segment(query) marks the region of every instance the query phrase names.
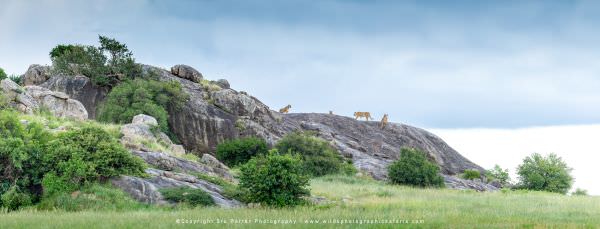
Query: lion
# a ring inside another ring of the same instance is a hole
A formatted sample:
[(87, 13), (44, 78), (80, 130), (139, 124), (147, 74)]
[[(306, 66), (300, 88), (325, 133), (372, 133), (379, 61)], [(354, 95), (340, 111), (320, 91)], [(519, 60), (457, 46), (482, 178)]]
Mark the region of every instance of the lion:
[(278, 111), (281, 113), (285, 113), (284, 114), (289, 112), (289, 110), (292, 106), (290, 105), (288, 105)]
[(364, 117), (368, 122), (370, 118), (371, 119), (372, 119), (370, 113), (371, 112), (354, 112), (355, 119), (357, 119), (357, 120), (362, 117)]
[(384, 114), (384, 115), (380, 123), (380, 128), (383, 129), (387, 126), (388, 122), (388, 114)]

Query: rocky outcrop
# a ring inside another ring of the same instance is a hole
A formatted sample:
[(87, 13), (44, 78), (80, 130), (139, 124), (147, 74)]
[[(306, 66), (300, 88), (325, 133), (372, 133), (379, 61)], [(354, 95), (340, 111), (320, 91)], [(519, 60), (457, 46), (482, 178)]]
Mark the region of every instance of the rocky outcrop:
[(195, 69), (187, 65), (176, 65), (171, 68), (171, 74), (172, 74), (181, 78), (189, 80), (196, 83), (200, 83), (203, 79), (203, 77), (201, 73)]
[(88, 77), (82, 76), (71, 76), (55, 75), (50, 77), (47, 81), (43, 82), (39, 86), (49, 89), (53, 91), (62, 92), (66, 94), (71, 98), (80, 101), (84, 106), (88, 112), (88, 118), (93, 119), (97, 118), (97, 109), (104, 101), (110, 89), (106, 87), (101, 87), (94, 85), (92, 81)]
[(216, 81), (214, 81), (212, 82), (220, 87), (220, 88), (225, 89), (230, 89), (230, 83), (225, 79), (220, 79)]
[(191, 161), (184, 159), (172, 156), (168, 154), (160, 152), (151, 152), (135, 150), (131, 150), (133, 154), (143, 159), (147, 163), (153, 166), (162, 170), (169, 171), (176, 171), (186, 173), (196, 173), (205, 174), (211, 176), (219, 177), (223, 179), (228, 181), (237, 182), (236, 180), (226, 167), (216, 166), (213, 164), (202, 163)]
[(162, 150), (166, 153), (176, 156), (181, 156), (186, 153), (184, 148), (180, 145), (174, 144), (166, 134), (160, 131), (157, 120), (150, 116), (142, 114), (133, 117), (132, 123), (121, 126), (121, 135), (122, 133), (121, 141), (127, 148), (135, 150), (142, 150), (147, 151), (158, 150)]
[(54, 92), (38, 86), (29, 86), (21, 87), (12, 81), (7, 79), (0, 81), (0, 88), (11, 106), (20, 111), (26, 113), (31, 113), (43, 107), (49, 110), (55, 116), (80, 120), (86, 120), (88, 115), (86, 109), (79, 101), (71, 99), (66, 94), (59, 92)]
[(213, 152), (216, 145), (224, 140), (244, 136), (257, 136), (263, 138), (272, 145), (288, 132), (299, 130), (309, 130), (316, 131), (319, 136), (331, 142), (340, 152), (344, 156), (351, 159), (356, 167), (367, 172), (377, 179), (385, 179), (387, 175), (387, 166), (393, 161), (400, 157), (400, 147), (411, 147), (420, 149), (427, 153), (430, 159), (440, 165), (443, 174), (453, 175), (461, 173), (467, 169), (475, 169), (483, 171), (483, 169), (462, 156), (438, 137), (424, 130), (406, 125), (390, 123), (384, 130), (380, 129), (377, 122), (367, 122), (341, 116), (325, 114), (288, 114), (284, 115), (274, 111), (257, 99), (243, 92), (239, 92), (232, 89), (223, 89), (215, 91), (208, 91), (197, 84), (173, 75), (169, 72), (149, 66), (145, 66), (145, 70), (152, 70), (159, 73), (161, 80), (178, 80), (191, 98), (181, 110), (170, 113), (169, 121), (172, 132), (176, 133), (188, 150), (204, 153)]
[(168, 203), (162, 196), (157, 186), (147, 179), (137, 177), (127, 176), (119, 176), (121, 177), (111, 179), (111, 183), (116, 187), (121, 189), (127, 193), (134, 199), (141, 202), (149, 204), (154, 204), (163, 205)]
[(461, 173), (467, 169), (474, 169), (484, 171), (481, 167), (468, 160), (449, 146), (440, 138), (425, 130), (402, 124), (391, 123), (384, 129), (379, 128), (379, 122), (371, 121), (359, 121), (348, 117), (326, 114), (291, 114), (285, 115), (284, 128), (289, 131), (298, 130), (309, 130), (317, 132), (320, 137), (331, 142), (340, 152), (344, 156), (352, 159), (356, 167), (369, 173), (377, 179), (384, 179), (388, 176), (386, 169), (389, 164), (400, 157), (400, 148), (407, 147), (420, 149), (427, 153), (428, 157), (439, 165), (443, 174), (453, 175)]
[(17, 110), (21, 112), (30, 114), (34, 112), (35, 110), (39, 109), (39, 105), (35, 99), (25, 92), (25, 90), (14, 82), (9, 79), (5, 79), (0, 82), (0, 89), (5, 98), (9, 104), (11, 106)]
[(489, 191), (498, 191), (499, 189), (500, 188), (493, 186), (492, 184), (488, 184), (481, 182), (483, 181), (471, 180), (467, 180), (459, 178), (454, 176), (446, 175), (442, 175), (444, 179), (447, 188), (463, 190)]
[(55, 92), (45, 88), (37, 86), (25, 86), (24, 88), (27, 94), (34, 98), (40, 106), (47, 108), (51, 113), (58, 117), (71, 118), (79, 120), (86, 120), (88, 117), (88, 113), (83, 104), (76, 100), (68, 98), (70, 97), (64, 93), (60, 92)]
[(32, 85), (38, 85), (43, 83), (47, 81), (50, 77), (50, 69), (48, 66), (44, 66), (35, 64), (31, 65), (23, 76), (23, 85), (27, 86)]
[(201, 189), (210, 195), (217, 205), (218, 206), (228, 208), (238, 207), (243, 206), (239, 201), (225, 197), (221, 187), (212, 183), (202, 180), (190, 175), (186, 174), (155, 169), (147, 169), (146, 172), (151, 177), (145, 178), (127, 176), (122, 176), (111, 180), (112, 184), (130, 194), (135, 199), (142, 202), (150, 204), (164, 204), (168, 203), (161, 195), (160, 190), (165, 188), (186, 187)]
[[(146, 65), (142, 68), (147, 72), (152, 71), (161, 81), (176, 81), (181, 83), (183, 90), (191, 97), (179, 110), (169, 110), (169, 124), (171, 132), (177, 136), (187, 151), (199, 155), (214, 152), (217, 145), (227, 139), (249, 136), (257, 136), (265, 139), (270, 145), (274, 145), (280, 138), (291, 131), (302, 130), (316, 131), (320, 137), (329, 141), (345, 157), (351, 159), (356, 167), (368, 173), (377, 179), (385, 179), (387, 175), (386, 169), (389, 164), (400, 157), (400, 147), (411, 147), (420, 149), (427, 153), (428, 157), (439, 165), (444, 175), (456, 175), (467, 169), (483, 170), (482, 168), (463, 157), (438, 137), (424, 130), (406, 125), (390, 123), (385, 129), (380, 129), (377, 122), (358, 121), (352, 118), (327, 114), (281, 114), (272, 110), (260, 101), (244, 92), (240, 92), (229, 88), (229, 84), (226, 80), (210, 81), (203, 80), (202, 74), (189, 66), (181, 65), (174, 66), (170, 71)], [(75, 98), (82, 97), (89, 98), (89, 102), (83, 102), (88, 110), (95, 110), (106, 94), (101, 90), (87, 86), (90, 79), (79, 77), (67, 77), (53, 76), (41, 86), (57, 89), (66, 93)], [(148, 149), (137, 148), (141, 151), (153, 151)], [(456, 185), (449, 185), (449, 187), (463, 187)]]

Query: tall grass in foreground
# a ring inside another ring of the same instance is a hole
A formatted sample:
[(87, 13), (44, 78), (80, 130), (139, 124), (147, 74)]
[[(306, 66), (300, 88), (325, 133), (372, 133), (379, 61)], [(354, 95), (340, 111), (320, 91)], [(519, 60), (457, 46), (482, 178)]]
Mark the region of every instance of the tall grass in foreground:
[[(204, 208), (171, 210), (163, 208), (120, 212), (103, 211), (65, 212), (45, 212), (29, 210), (0, 214), (0, 228), (173, 228), (206, 228), (265, 228), (283, 225), (271, 223), (267, 220), (295, 220), (297, 224), (287, 225), (296, 228), (332, 228), (347, 227), (388, 228), (408, 227), (415, 228), (526, 228), (542, 227), (567, 228), (600, 228), (600, 197), (568, 196), (539, 192), (515, 191), (488, 193), (442, 189), (422, 189), (400, 186), (393, 186), (380, 182), (367, 179), (339, 176), (328, 176), (311, 180), (312, 194), (328, 198), (329, 202), (320, 205), (278, 209), (262, 208), (229, 209), (211, 208)], [(357, 219), (370, 220), (374, 219), (409, 220), (407, 224), (352, 224), (310, 223), (310, 220), (354, 220)], [(183, 220), (199, 220), (194, 224), (182, 224)], [(217, 220), (223, 220), (229, 224), (216, 224)], [(259, 224), (254, 220), (264, 220)], [(208, 224), (201, 224), (208, 221), (213, 221)], [(240, 223), (247, 220), (251, 223)]]

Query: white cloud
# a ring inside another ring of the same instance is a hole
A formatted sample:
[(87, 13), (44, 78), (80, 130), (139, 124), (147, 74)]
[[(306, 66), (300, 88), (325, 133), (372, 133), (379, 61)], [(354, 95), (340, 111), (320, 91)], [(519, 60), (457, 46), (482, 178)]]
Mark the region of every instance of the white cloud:
[(445, 140), (448, 144), (470, 160), (488, 169), (497, 164), (504, 168), (509, 168), (512, 178), (516, 178), (515, 173), (516, 167), (521, 164), (523, 159), (535, 152), (543, 154), (555, 153), (564, 159), (568, 165), (574, 169), (572, 174), (575, 178), (574, 188), (583, 188), (588, 190), (590, 194), (600, 195), (600, 183), (598, 179), (600, 172), (600, 144), (598, 144), (598, 136), (600, 136), (600, 125), (579, 125), (577, 126), (556, 126), (515, 129), (431, 129), (431, 131)]

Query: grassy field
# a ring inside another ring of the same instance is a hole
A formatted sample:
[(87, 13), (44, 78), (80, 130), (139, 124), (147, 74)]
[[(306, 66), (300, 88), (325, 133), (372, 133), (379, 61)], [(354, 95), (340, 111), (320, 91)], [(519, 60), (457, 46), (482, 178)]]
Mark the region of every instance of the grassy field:
[[(507, 192), (485, 193), (440, 189), (417, 189), (408, 187), (392, 186), (376, 181), (340, 176), (330, 176), (312, 180), (311, 185), (313, 195), (326, 197), (329, 202), (314, 206), (308, 206), (286, 209), (253, 208), (235, 209), (204, 208), (171, 210), (167, 209), (150, 209), (118, 211), (97, 211), (71, 212), (26, 210), (10, 213), (0, 213), (0, 228), (186, 228), (266, 228), (277, 226), (300, 228), (337, 228), (341, 227), (394, 228), (403, 227), (420, 228), (600, 228), (600, 197), (566, 196), (539, 192), (511, 191)], [(397, 220), (397, 222), (374, 224), (368, 220)], [(362, 224), (359, 222), (339, 224), (343, 220), (363, 220)]]

